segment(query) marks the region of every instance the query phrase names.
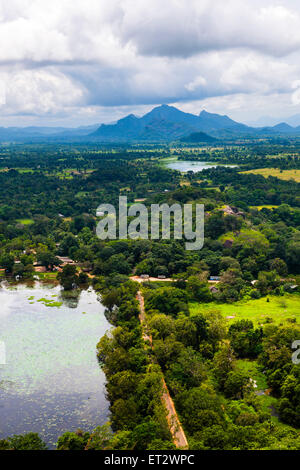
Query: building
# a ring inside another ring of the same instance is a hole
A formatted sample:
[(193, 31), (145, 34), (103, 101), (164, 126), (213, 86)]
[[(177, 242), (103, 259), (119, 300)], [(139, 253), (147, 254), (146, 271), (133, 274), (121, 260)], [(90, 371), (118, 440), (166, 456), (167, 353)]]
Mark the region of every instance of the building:
[(67, 257), (58, 256), (56, 257), (60, 260), (60, 264), (63, 266), (68, 265), (66, 264), (75, 265), (76, 263), (71, 258)]

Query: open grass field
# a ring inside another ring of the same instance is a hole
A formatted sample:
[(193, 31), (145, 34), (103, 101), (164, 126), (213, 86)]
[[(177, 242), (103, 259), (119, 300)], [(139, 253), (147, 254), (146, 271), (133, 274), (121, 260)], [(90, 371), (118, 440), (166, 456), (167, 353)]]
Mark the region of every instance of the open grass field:
[[(81, 172), (74, 168), (65, 168), (67, 169), (57, 170), (56, 169), (52, 171), (47, 170), (39, 169), (39, 172), (43, 172), (46, 176), (52, 176), (57, 177), (61, 179), (71, 179), (76, 175), (82, 175), (87, 176), (92, 173), (95, 169), (85, 169)], [(29, 168), (15, 167), (14, 169), (20, 173), (22, 174), (29, 173), (34, 173), (35, 169)], [(10, 168), (0, 168), (0, 172), (8, 172)]]
[[(267, 392), (268, 386), (265, 374), (263, 373), (262, 369), (257, 361), (253, 360), (243, 359), (237, 359), (237, 365), (238, 369), (249, 374), (250, 377), (256, 382), (257, 388), (255, 388), (256, 393), (258, 393), (257, 399), (260, 403), (262, 407), (263, 411), (269, 413), (271, 409), (271, 421), (282, 429), (290, 430), (294, 429), (292, 427), (284, 423), (279, 420), (278, 415), (276, 411), (276, 407), (278, 403), (278, 398), (274, 397)], [(263, 390), (266, 393), (262, 393)]]
[(40, 278), (38, 279), (45, 280), (56, 280), (57, 276), (57, 272), (52, 272), (42, 273), (36, 272), (38, 273), (34, 273)]
[[(206, 304), (194, 303), (190, 303), (190, 309), (191, 315), (200, 312), (204, 312), (210, 310), (217, 310), (221, 312), (228, 321), (230, 323), (243, 319), (247, 319), (252, 320), (254, 325), (263, 325), (267, 323), (272, 319), (272, 324), (289, 324), (288, 319), (295, 319), (298, 325), (300, 322), (300, 296), (297, 294), (286, 294), (283, 296), (269, 296), (258, 299), (242, 301), (231, 304), (221, 304), (214, 302)], [(266, 301), (268, 297), (269, 302)]]
[(28, 219), (24, 218), (25, 219), (17, 219), (17, 222), (23, 225), (29, 225), (34, 224), (34, 220), (33, 219), (29, 219), (28, 217)]
[(261, 210), (264, 208), (272, 210), (273, 209), (275, 209), (279, 207), (278, 205), (262, 205), (258, 206), (250, 206), (251, 209), (256, 209), (260, 211)]
[[(33, 173), (34, 171), (33, 169), (29, 168), (23, 168), (17, 167), (13, 169), (17, 170), (20, 173)], [(9, 168), (0, 168), (0, 172), (8, 172), (9, 170)]]
[(91, 169), (86, 169), (81, 172), (74, 168), (68, 168), (60, 171), (48, 172), (45, 173), (49, 175), (50, 176), (55, 176), (60, 178), (61, 179), (72, 179), (74, 175), (78, 175), (81, 174), (87, 176), (95, 170)]
[(268, 387), (266, 379), (266, 377), (262, 371), (259, 365), (256, 360), (242, 359), (238, 359), (237, 362), (237, 366), (239, 370), (243, 372), (248, 373), (251, 378), (256, 381), (257, 389), (258, 390), (266, 390)]
[(242, 172), (241, 173), (247, 174), (251, 173), (255, 174), (259, 174), (265, 177), (271, 176), (276, 177), (280, 179), (287, 180), (293, 179), (297, 182), (299, 183), (300, 181), (300, 170), (283, 170), (272, 168), (264, 168), (260, 169), (256, 169)]

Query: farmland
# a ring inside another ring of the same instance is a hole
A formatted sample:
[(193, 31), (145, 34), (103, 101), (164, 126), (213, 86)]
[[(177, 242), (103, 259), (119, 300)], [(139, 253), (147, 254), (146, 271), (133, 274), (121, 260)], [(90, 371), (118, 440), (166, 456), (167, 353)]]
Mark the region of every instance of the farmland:
[(270, 176), (272, 176), (287, 181), (292, 179), (299, 183), (300, 181), (300, 170), (296, 169), (290, 170), (282, 170), (274, 168), (262, 168), (260, 169), (256, 169), (243, 172), (244, 174), (248, 174), (250, 173), (263, 176), (266, 178)]
[(231, 303), (224, 303), (220, 304), (215, 302), (204, 304), (191, 303), (190, 306), (191, 315), (201, 312), (205, 313), (206, 311), (217, 310), (221, 312), (224, 317), (228, 320), (229, 324), (239, 320), (251, 320), (256, 326), (270, 323), (278, 325), (281, 324), (291, 324), (295, 319), (298, 324), (300, 323), (300, 316), (299, 303), (300, 299), (299, 295), (291, 294), (286, 294), (283, 296), (272, 296), (272, 295), (258, 299), (244, 300), (230, 304)]
[[(2, 190), (0, 197), (0, 257), (1, 279), (23, 289), (23, 284), (58, 289), (59, 296), (26, 294), (28, 308), (54, 316), (57, 310), (63, 312), (66, 304), (75, 308), (80, 296), (94, 292), (105, 308), (105, 316), (115, 329), (101, 338), (97, 346), (98, 356), (106, 376), (108, 398), (111, 412), (109, 418), (115, 431), (109, 439), (123, 449), (123, 436), (128, 436), (123, 450), (135, 447), (138, 438), (139, 449), (174, 449), (174, 443), (166, 427), (159, 386), (163, 377), (183, 427), (190, 449), (254, 449), (287, 447), (300, 448), (295, 431), (299, 426), (298, 414), (292, 411), (297, 405), (297, 393), (286, 395), (285, 380), (291, 380), (289, 387), (296, 387), (298, 374), (291, 361), (292, 343), (300, 337), (299, 298), (295, 285), (299, 287), (299, 185), (295, 182), (240, 171), (261, 168), (272, 160), (262, 155), (258, 164), (253, 148), (178, 149), (177, 154), (166, 148), (105, 149), (82, 146), (23, 146), (21, 153), (18, 147), (2, 148), (0, 179)], [(141, 202), (150, 210), (152, 204), (205, 205), (205, 238), (202, 250), (185, 250), (185, 239), (152, 239), (149, 224), (148, 239), (99, 240), (96, 232), (97, 208), (103, 201), (117, 206), (123, 193), (127, 196), (128, 207)], [(136, 293), (142, 291), (145, 301), (145, 319), (152, 348), (142, 341)], [(281, 157), (272, 159), (278, 171), (297, 171), (298, 160)], [(197, 171), (176, 171), (169, 167), (172, 159)], [(57, 440), (57, 448), (65, 448), (69, 432)], [(79, 448), (86, 448), (83, 438), (73, 433)], [(157, 282), (135, 283), (144, 274)], [(82, 323), (89, 313), (85, 308), (79, 311)], [(279, 344), (278, 359), (273, 354), (273, 344)], [(86, 437), (92, 436), (83, 420), (82, 425)], [(289, 438), (280, 434), (281, 429), (293, 433)], [(69, 393), (77, 392), (76, 386), (71, 383)], [(49, 427), (46, 421), (42, 423), (41, 432)], [(64, 421), (63, 428), (70, 431), (71, 426)], [(267, 146), (268, 155), (277, 149)], [(220, 281), (215, 283), (207, 279), (217, 277)], [(269, 434), (270, 423), (275, 431)], [(91, 350), (93, 358), (96, 345)]]

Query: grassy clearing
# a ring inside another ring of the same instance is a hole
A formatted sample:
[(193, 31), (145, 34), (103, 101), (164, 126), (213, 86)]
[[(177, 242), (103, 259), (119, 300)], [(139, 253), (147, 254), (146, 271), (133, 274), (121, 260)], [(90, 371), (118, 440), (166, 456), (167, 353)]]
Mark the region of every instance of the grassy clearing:
[[(20, 173), (32, 173), (36, 170), (29, 168), (21, 168), (17, 167), (13, 169), (17, 171)], [(2, 168), (1, 167), (0, 172), (7, 172), (11, 169), (7, 168)]]
[(256, 381), (257, 386), (257, 390), (263, 390), (267, 389), (267, 385), (266, 378), (262, 371), (261, 370), (259, 365), (256, 361), (252, 360), (244, 359), (240, 359), (238, 360), (237, 361), (237, 365), (238, 369), (249, 374), (252, 379)]
[(217, 239), (223, 243), (227, 240), (230, 239), (234, 241), (240, 240), (241, 241), (250, 241), (265, 244), (267, 247), (269, 243), (265, 236), (262, 233), (255, 230), (250, 229), (246, 229), (242, 228), (240, 232), (237, 233), (233, 232), (228, 232), (223, 235), (222, 235)]
[[(219, 192), (221, 192), (220, 188), (215, 186), (210, 186), (212, 187), (207, 187), (204, 189), (209, 190), (213, 190)], [(200, 182), (202, 181), (197, 181)]]
[(160, 166), (164, 166), (170, 163), (173, 163), (178, 161), (178, 156), (170, 156), (172, 157), (167, 157), (161, 158), (161, 156), (158, 160), (159, 167)]
[(262, 407), (262, 410), (268, 413), (269, 413), (271, 409), (271, 420), (274, 424), (282, 429), (284, 429), (287, 431), (295, 431), (295, 428), (279, 420), (278, 414), (276, 410), (276, 406), (277, 406), (279, 399), (271, 395), (267, 395), (265, 394), (263, 395), (257, 397), (257, 398), (260, 403)]
[[(297, 294), (286, 294), (283, 296), (270, 296), (259, 299), (243, 301), (230, 304), (221, 304), (213, 302), (207, 304), (193, 303), (190, 304), (190, 309), (191, 315), (201, 312), (205, 313), (205, 311), (212, 310), (218, 310), (226, 317), (230, 323), (243, 319), (247, 319), (252, 320), (254, 325), (264, 325), (270, 321), (267, 319), (272, 319), (272, 324), (290, 324), (287, 319), (295, 318), (297, 323), (300, 324), (300, 296)], [(266, 301), (268, 297), (269, 302)], [(235, 317), (233, 318), (227, 318), (228, 317)]]
[[(246, 360), (239, 359), (237, 362), (237, 366), (241, 371), (248, 372), (251, 378), (256, 381), (257, 387), (255, 390), (260, 391), (264, 391), (268, 389), (266, 378), (261, 369), (257, 361), (244, 359)], [(278, 398), (271, 395), (265, 393), (265, 394), (257, 396), (257, 399), (260, 403), (262, 407), (262, 410), (268, 413), (271, 411), (271, 421), (278, 426), (287, 430), (292, 430), (292, 427), (284, 423), (279, 420), (278, 415), (276, 411), (276, 406), (278, 402)]]
[(34, 224), (34, 220), (33, 219), (25, 218), (23, 219), (16, 219), (17, 222), (23, 225), (29, 225)]
[(80, 191), (74, 196), (77, 198), (81, 198), (87, 196), (89, 193), (85, 191)]
[(272, 168), (261, 168), (263, 169), (258, 169), (241, 172), (242, 173), (247, 174), (251, 173), (255, 174), (259, 174), (265, 177), (271, 176), (276, 177), (283, 180), (288, 180), (292, 179), (299, 183), (300, 183), (300, 170), (283, 170)]
[(275, 209), (279, 207), (278, 205), (262, 205), (260, 206), (250, 206), (251, 209), (255, 209), (260, 211), (261, 210), (264, 208), (271, 209), (269, 210), (274, 209)]
[(49, 279), (51, 280), (55, 280), (57, 276), (57, 272), (50, 272), (48, 273), (34, 273), (42, 280), (46, 279), (45, 280)]
[[(76, 169), (77, 168), (67, 168), (60, 170), (54, 169), (56, 170), (51, 171), (40, 168), (38, 172), (42, 172), (45, 176), (53, 177), (57, 177), (61, 179), (72, 179), (74, 176), (79, 175), (87, 176), (93, 172), (95, 170), (91, 168), (82, 170), (81, 171)], [(15, 167), (14, 170), (15, 170), (22, 174), (29, 173), (33, 173), (38, 170), (31, 168), (27, 168)], [(10, 168), (0, 168), (0, 172), (8, 172)]]

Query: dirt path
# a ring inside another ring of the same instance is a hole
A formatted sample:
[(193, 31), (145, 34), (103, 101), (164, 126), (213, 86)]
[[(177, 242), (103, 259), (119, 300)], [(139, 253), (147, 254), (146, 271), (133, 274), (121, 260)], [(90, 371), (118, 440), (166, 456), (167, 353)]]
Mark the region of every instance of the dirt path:
[[(174, 282), (174, 279), (170, 278), (164, 278), (162, 279), (154, 277), (144, 278), (139, 277), (141, 276), (132, 275), (134, 276), (130, 276), (130, 278), (131, 280), (139, 283), (150, 282)], [(210, 284), (217, 284), (221, 281), (210, 280), (206, 281)]]
[(142, 326), (143, 333), (143, 337), (144, 341), (149, 341), (151, 347), (152, 349), (152, 337), (150, 333), (149, 335), (148, 328), (146, 322), (145, 312), (144, 305), (144, 298), (141, 292), (139, 290), (137, 294), (137, 299), (139, 302), (140, 310), (139, 319)]
[[(172, 437), (174, 443), (177, 448), (181, 448), (188, 449), (188, 443), (183, 429), (181, 425), (174, 404), (169, 392), (165, 381), (163, 377), (163, 393), (161, 397), (162, 401), (166, 407), (167, 413), (167, 419)], [(152, 348), (152, 337), (148, 330), (145, 313), (144, 304), (144, 298), (140, 290), (137, 294), (137, 300), (139, 301), (140, 311), (139, 317), (143, 330), (143, 337), (144, 341), (149, 341)]]
[(135, 276), (130, 276), (130, 278), (131, 280), (139, 283), (148, 282), (173, 282), (173, 279), (169, 278), (162, 278), (162, 279), (154, 277), (143, 278), (139, 276), (133, 275)]

